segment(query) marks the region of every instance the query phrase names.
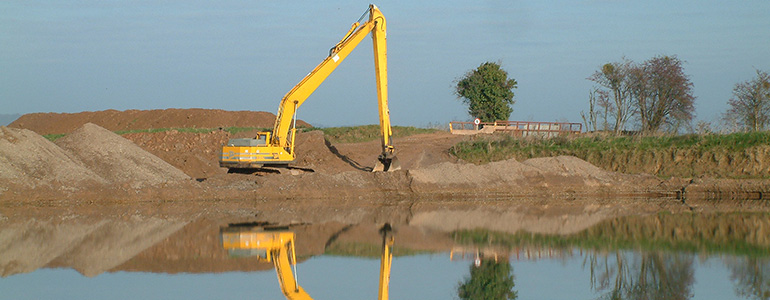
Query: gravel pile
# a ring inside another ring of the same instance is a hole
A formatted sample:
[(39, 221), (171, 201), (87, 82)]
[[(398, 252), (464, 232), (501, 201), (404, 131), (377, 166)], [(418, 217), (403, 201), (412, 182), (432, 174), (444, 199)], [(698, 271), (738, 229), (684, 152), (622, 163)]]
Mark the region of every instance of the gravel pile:
[(65, 187), (85, 186), (108, 183), (103, 178), (87, 168), (76, 156), (62, 149), (45, 138), (29, 130), (4, 127), (0, 128), (0, 192), (11, 186), (19, 186), (29, 188), (66, 186)]
[(88, 168), (112, 183), (127, 183), (136, 188), (148, 185), (153, 185), (170, 181), (190, 179), (190, 177), (180, 170), (154, 155), (144, 150), (132, 142), (106, 129), (92, 123), (88, 123), (65, 137), (56, 140), (56, 145), (76, 156)]

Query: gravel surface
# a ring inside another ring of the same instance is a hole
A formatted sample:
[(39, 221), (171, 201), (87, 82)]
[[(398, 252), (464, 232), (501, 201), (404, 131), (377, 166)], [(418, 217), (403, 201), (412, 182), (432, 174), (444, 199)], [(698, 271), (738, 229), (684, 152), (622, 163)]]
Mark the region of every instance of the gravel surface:
[(56, 140), (56, 144), (76, 156), (91, 170), (113, 183), (126, 183), (136, 188), (148, 185), (153, 185), (169, 181), (185, 180), (190, 178), (185, 173), (154, 155), (144, 150), (132, 142), (110, 131), (92, 123), (87, 123), (77, 130), (66, 136)]

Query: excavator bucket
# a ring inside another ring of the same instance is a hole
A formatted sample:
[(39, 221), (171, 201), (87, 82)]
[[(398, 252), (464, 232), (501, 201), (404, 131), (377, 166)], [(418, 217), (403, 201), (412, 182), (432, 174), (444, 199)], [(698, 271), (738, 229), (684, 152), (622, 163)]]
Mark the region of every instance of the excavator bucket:
[(372, 170), (372, 172), (390, 172), (400, 170), (401, 166), (400, 162), (397, 157), (393, 156), (393, 157), (388, 159), (384, 158), (378, 158), (375, 163), (375, 165)]

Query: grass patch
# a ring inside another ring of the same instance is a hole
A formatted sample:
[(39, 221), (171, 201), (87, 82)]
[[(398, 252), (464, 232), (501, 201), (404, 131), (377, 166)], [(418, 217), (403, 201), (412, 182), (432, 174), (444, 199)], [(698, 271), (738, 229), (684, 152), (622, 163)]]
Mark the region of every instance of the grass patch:
[(47, 134), (42, 136), (47, 139), (52, 142), (53, 142), (58, 139), (66, 135), (67, 134)]
[(526, 138), (517, 138), (507, 135), (501, 135), (490, 137), (484, 137), (469, 141), (460, 142), (450, 149), (450, 153), (464, 160), (477, 163), (485, 163), (513, 158), (522, 159), (558, 155), (573, 155), (583, 158), (592, 152), (601, 152), (609, 150), (620, 151), (650, 151), (678, 149), (703, 152), (716, 150), (728, 153), (739, 153), (751, 147), (770, 144), (770, 132), (752, 132), (745, 133), (697, 135), (693, 134), (673, 136), (669, 135), (662, 136), (604, 137), (598, 136), (584, 137)]
[[(381, 138), (380, 127), (379, 125), (366, 125), (362, 126), (344, 127), (310, 128), (304, 129), (303, 132), (318, 130), (322, 131), (327, 139), (334, 143), (353, 143), (377, 140)], [(394, 138), (409, 136), (414, 134), (431, 133), (440, 131), (436, 129), (428, 129), (412, 127), (398, 126), (393, 126), (392, 129)]]

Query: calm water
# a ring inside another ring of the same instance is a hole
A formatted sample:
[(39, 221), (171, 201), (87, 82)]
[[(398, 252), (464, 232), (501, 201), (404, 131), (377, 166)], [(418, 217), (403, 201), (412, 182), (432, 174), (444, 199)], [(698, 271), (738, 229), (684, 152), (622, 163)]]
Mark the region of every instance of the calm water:
[[(770, 299), (770, 249), (766, 214), (721, 215), (662, 215), (607, 220), (577, 234), (566, 235), (513, 234), (482, 230), (446, 232), (395, 224), (395, 246), (390, 288), (390, 299), (459, 299), (459, 289), (492, 284), (510, 287), (518, 299)], [(0, 280), (0, 299), (283, 299), (272, 263), (258, 262), (255, 256), (235, 256), (224, 249), (220, 231), (226, 226), (215, 220), (198, 221), (181, 224), (171, 221), (125, 219), (96, 222), (52, 224), (29, 221), (0, 228), (0, 239), (23, 245), (19, 248), (8, 244), (0, 246), (0, 267), (4, 275)], [(299, 225), (284, 229), (296, 233), (297, 281), (315, 299), (376, 299), (380, 262), (378, 256), (381, 244), (376, 224), (349, 225), (331, 223), (319, 225)], [(79, 235), (83, 236), (72, 241), (66, 238)], [(128, 236), (122, 240), (113, 234)]]

